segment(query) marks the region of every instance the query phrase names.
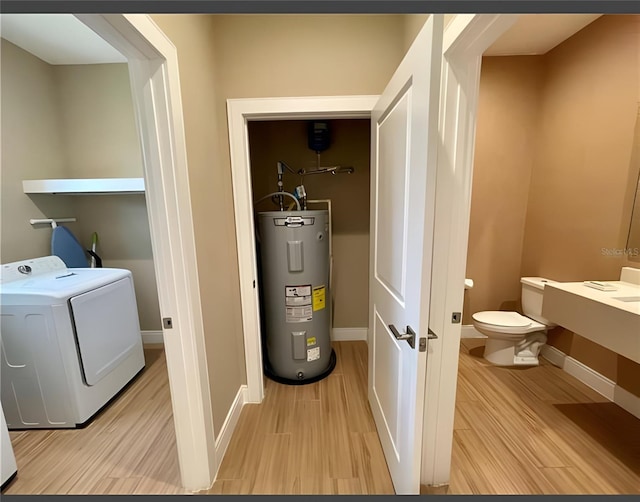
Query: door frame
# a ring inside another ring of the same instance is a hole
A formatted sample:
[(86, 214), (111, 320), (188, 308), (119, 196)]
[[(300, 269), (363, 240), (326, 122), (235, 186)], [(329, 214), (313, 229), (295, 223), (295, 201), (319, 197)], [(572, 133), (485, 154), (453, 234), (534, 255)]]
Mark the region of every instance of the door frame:
[(254, 232), (246, 230), (255, 228), (254, 224), (248, 130), (248, 121), (255, 121), (370, 118), (377, 96), (350, 96), (236, 99), (227, 99), (229, 141), (238, 257), (247, 385), (246, 402), (260, 403), (264, 397), (264, 386), (257, 270), (257, 258)]
[(435, 486), (448, 485), (450, 478), (461, 326), (462, 322), (452, 323), (452, 315), (456, 312), (462, 313), (466, 270), (477, 109), (482, 55), (491, 44), (516, 22), (518, 15), (461, 14), (454, 17), (444, 31), (439, 123), (440, 145), (438, 155), (436, 203), (430, 313), (430, 327), (440, 337), (429, 344), (429, 362), (427, 366), (426, 395), (432, 398), (425, 400), (422, 447), (421, 484)]
[[(449, 484), (461, 324), (451, 323), (451, 313), (462, 311), (468, 240), (477, 104), (481, 60), (483, 52), (516, 21), (518, 15), (459, 14), (445, 27), (443, 45), (443, 62), (441, 81), (439, 130), (441, 144), (438, 151), (435, 234), (433, 255), (432, 290), (441, 291), (439, 295), (431, 295), (430, 326), (440, 337), (429, 345), (425, 393), (430, 397), (425, 400), (421, 463), (421, 484), (435, 486)], [(253, 282), (257, 278), (254, 234), (245, 230), (253, 227), (247, 122), (251, 120), (267, 120), (369, 117), (377, 96), (339, 96), (327, 97), (232, 99), (227, 101), (229, 134), (241, 297), (249, 402), (261, 402), (264, 396), (258, 302)]]
[(219, 463), (216, 453), (211, 400), (207, 367), (189, 183), (185, 136), (177, 52), (176, 48), (147, 14), (83, 14), (75, 16), (127, 58), (135, 117), (142, 148), (146, 199), (161, 317), (172, 319), (172, 328), (163, 328), (163, 334), (182, 486), (191, 491), (203, 490), (212, 486)]

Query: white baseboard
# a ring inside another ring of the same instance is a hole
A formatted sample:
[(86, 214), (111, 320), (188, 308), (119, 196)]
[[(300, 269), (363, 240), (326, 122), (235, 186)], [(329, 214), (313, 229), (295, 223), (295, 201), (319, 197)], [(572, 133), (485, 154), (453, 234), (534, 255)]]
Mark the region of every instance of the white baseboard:
[(461, 338), (487, 338), (485, 335), (476, 330), (474, 326), (472, 325), (462, 325), (461, 328)]
[(163, 332), (160, 330), (157, 331), (153, 330), (145, 330), (141, 332), (143, 345), (158, 344), (164, 344), (163, 336)]
[(217, 469), (220, 467), (225, 453), (237, 424), (239, 419), (242, 408), (246, 401), (247, 385), (241, 385), (218, 435), (215, 440), (216, 458), (218, 462)]
[(583, 383), (593, 389), (607, 399), (613, 402), (636, 417), (640, 419), (640, 398), (620, 387), (613, 381), (600, 374), (591, 368), (571, 357), (554, 347), (549, 345), (543, 345), (541, 352), (541, 356), (570, 374)]
[(614, 402), (627, 411), (636, 417), (640, 419), (640, 398), (636, 396), (628, 391), (618, 386), (614, 387)]
[(368, 337), (368, 328), (333, 328), (331, 336), (332, 341), (367, 341)]
[(544, 344), (541, 349), (540, 355), (549, 361), (553, 365), (563, 369), (566, 356), (566, 354), (552, 346)]
[(563, 368), (565, 372), (573, 376), (609, 400), (613, 402), (615, 382), (603, 376), (591, 368), (571, 357), (566, 357)]

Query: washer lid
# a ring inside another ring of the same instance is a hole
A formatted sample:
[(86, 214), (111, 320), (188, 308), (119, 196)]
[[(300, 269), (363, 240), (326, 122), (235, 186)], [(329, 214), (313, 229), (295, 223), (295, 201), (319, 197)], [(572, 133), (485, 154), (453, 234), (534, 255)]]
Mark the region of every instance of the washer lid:
[(510, 311), (485, 311), (483, 312), (479, 312), (472, 315), (473, 319), (484, 324), (507, 327), (518, 327), (520, 328), (529, 326), (532, 320), (516, 312)]
[(130, 271), (124, 269), (104, 268), (78, 268), (70, 269), (66, 268), (19, 280), (12, 281), (2, 285), (0, 289), (2, 305), (47, 304), (65, 301), (69, 298), (131, 275)]

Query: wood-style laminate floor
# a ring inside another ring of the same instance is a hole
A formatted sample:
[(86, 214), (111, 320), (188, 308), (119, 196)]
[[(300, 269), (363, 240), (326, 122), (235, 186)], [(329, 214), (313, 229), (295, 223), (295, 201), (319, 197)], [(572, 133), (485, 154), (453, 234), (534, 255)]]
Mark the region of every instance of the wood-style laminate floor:
[(367, 347), (365, 342), (335, 342), (333, 346), (337, 356), (337, 365), (329, 376), (319, 382), (298, 386), (283, 385), (266, 379), (265, 399), (262, 403), (245, 405), (213, 487), (206, 493), (219, 494), (394, 494), (393, 488), (367, 398)]
[[(435, 493), (466, 494), (640, 494), (640, 421), (543, 359), (537, 368), (497, 368), (482, 360), (482, 340), (462, 340), (452, 461), (451, 484)], [(339, 363), (329, 378), (308, 386), (284, 386), (267, 380), (267, 396), (262, 404), (245, 406), (214, 485), (207, 493), (393, 493), (366, 399), (366, 345), (362, 342), (335, 343)], [(18, 476), (2, 494), (162, 494), (185, 493), (180, 482), (164, 352), (146, 350), (147, 368), (139, 378), (85, 429), (10, 432), (19, 468)]]
[(482, 358), (484, 339), (462, 339), (458, 382), (451, 479), (448, 494), (640, 494), (640, 420), (609, 401), (571, 376), (541, 358), (541, 366), (524, 368), (502, 368), (490, 365)]
[(9, 431), (18, 467), (18, 475), (2, 494), (174, 494), (187, 493), (181, 486), (166, 364), (163, 349), (145, 349), (146, 368), (136, 380), (84, 429)]

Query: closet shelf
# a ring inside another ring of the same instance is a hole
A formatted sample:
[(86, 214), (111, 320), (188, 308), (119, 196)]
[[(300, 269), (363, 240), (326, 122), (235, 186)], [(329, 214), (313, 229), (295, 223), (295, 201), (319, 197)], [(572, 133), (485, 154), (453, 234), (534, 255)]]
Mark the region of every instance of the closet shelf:
[(144, 178), (92, 178), (90, 179), (55, 179), (23, 180), (23, 193), (28, 194), (74, 194), (78, 195), (83, 194), (114, 194), (123, 193), (136, 194), (145, 192)]

